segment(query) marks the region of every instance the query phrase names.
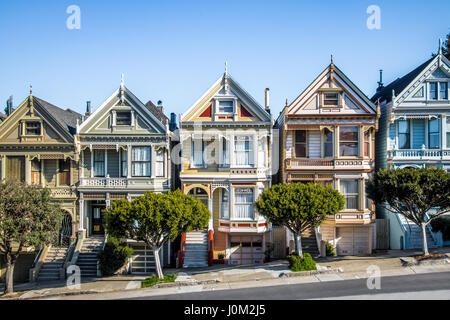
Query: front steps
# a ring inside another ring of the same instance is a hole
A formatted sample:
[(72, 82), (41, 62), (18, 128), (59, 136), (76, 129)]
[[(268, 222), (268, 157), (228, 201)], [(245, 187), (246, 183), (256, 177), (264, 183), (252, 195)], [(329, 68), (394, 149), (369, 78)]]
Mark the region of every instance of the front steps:
[(76, 265), (80, 267), (81, 277), (88, 278), (97, 277), (97, 262), (98, 260), (97, 255), (103, 248), (105, 240), (105, 236), (91, 236), (88, 238), (84, 239), (76, 264)]
[(39, 282), (59, 280), (60, 278), (60, 268), (62, 268), (64, 264), (68, 248), (69, 247), (60, 247), (56, 246), (50, 248), (45, 259), (43, 264), (39, 272), (37, 280)]
[(310, 229), (305, 231), (304, 231), (301, 236), (302, 249), (304, 253), (308, 253), (313, 257), (317, 257), (320, 255), (319, 250), (317, 246), (316, 234), (314, 229)]
[[(422, 249), (422, 232), (420, 228), (414, 223), (408, 219), (401, 215), (398, 216), (406, 231), (409, 235), (409, 244), (406, 244), (406, 249)], [(430, 232), (428, 228), (426, 228), (426, 235), (428, 247), (429, 249), (438, 247), (432, 237)]]
[(183, 268), (191, 268), (208, 267), (208, 231), (197, 231), (195, 232), (190, 232), (186, 234), (185, 254), (184, 259)]

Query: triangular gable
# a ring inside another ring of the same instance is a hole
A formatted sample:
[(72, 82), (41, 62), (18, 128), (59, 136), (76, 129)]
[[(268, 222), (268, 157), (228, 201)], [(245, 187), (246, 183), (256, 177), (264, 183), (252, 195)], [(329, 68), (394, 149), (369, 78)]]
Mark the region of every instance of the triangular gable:
[(82, 134), (89, 134), (104, 133), (107, 131), (111, 131), (110, 124), (110, 114), (113, 109), (125, 107), (135, 112), (137, 126), (144, 131), (148, 131), (148, 133), (155, 133), (166, 134), (166, 127), (135, 95), (124, 86), (115, 91), (103, 104), (78, 127), (77, 133)]
[[(376, 107), (362, 91), (341, 71), (334, 64), (330, 64), (288, 107), (287, 113), (290, 115), (323, 113), (332, 114), (336, 113), (345, 114), (376, 114)], [(325, 105), (324, 101), (324, 95), (338, 93), (336, 105)]]
[(450, 62), (444, 55), (440, 54), (431, 60), (428, 64), (400, 93), (395, 93), (396, 95), (395, 102), (399, 104), (405, 101), (412, 101), (425, 100), (426, 96), (426, 88), (425, 84), (427, 80), (450, 79)]
[[(0, 123), (0, 141), (3, 143), (20, 143), (20, 123), (27, 120), (42, 122), (43, 139), (39, 139), (39, 143), (73, 143), (73, 135), (66, 129), (65, 124), (61, 124), (39, 101), (40, 100), (32, 96), (29, 96), (14, 110), (10, 116)], [(64, 110), (60, 109), (59, 112), (65, 112)], [(27, 140), (32, 140), (30, 135)], [(30, 99), (32, 99), (32, 106), (30, 103)], [(52, 108), (57, 108), (56, 106), (52, 106)], [(43, 102), (48, 103), (42, 100)]]
[(219, 116), (213, 119), (214, 112), (213, 100), (217, 98), (224, 99), (228, 99), (236, 101), (235, 106), (238, 118), (237, 121), (247, 122), (249, 121), (270, 122), (272, 117), (258, 104), (254, 98), (227, 73), (225, 73), (181, 116), (181, 121), (184, 122), (209, 121), (230, 121), (234, 116)]

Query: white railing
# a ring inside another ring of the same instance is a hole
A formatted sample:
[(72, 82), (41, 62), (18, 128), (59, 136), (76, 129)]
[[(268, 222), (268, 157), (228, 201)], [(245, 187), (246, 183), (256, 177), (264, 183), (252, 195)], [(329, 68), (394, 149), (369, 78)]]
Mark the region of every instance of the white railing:
[(128, 186), (128, 179), (126, 178), (81, 178), (80, 181), (80, 185), (84, 187), (124, 187)]
[(369, 166), (373, 163), (369, 160), (357, 159), (323, 159), (317, 158), (319, 159), (286, 159), (286, 165), (287, 169), (294, 169), (304, 167), (326, 167), (331, 169), (336, 168), (361, 166)]
[(76, 197), (76, 192), (72, 190), (69, 188), (52, 188), (51, 191), (51, 196), (54, 198), (61, 198)]
[(417, 159), (437, 159), (450, 157), (450, 150), (434, 149), (402, 149), (398, 150), (388, 150), (388, 158), (396, 158)]

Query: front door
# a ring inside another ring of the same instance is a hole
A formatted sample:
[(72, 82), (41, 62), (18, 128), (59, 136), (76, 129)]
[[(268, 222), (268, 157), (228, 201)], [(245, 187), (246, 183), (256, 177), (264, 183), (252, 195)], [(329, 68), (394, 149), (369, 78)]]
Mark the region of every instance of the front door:
[(92, 233), (96, 235), (103, 235), (104, 233), (103, 222), (101, 210), (105, 208), (104, 207), (98, 206), (93, 206), (92, 218), (93, 231)]

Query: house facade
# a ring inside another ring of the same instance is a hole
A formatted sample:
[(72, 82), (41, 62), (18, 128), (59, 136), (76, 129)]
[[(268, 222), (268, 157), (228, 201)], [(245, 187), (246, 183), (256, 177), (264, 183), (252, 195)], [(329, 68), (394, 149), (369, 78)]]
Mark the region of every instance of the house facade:
[(13, 112), (11, 103), (7, 117), (0, 124), (0, 176), (2, 180), (15, 179), (28, 184), (40, 185), (51, 189), (53, 199), (60, 202), (66, 214), (60, 230), (59, 245), (68, 245), (74, 238), (77, 230), (78, 222), (77, 197), (76, 188), (79, 179), (78, 168), (78, 155), (75, 150), (74, 137), (77, 121), (81, 115), (69, 109), (62, 109), (34, 96), (30, 89), (30, 94)]
[[(280, 169), (277, 182), (291, 183), (295, 182), (310, 183), (319, 183), (325, 186), (331, 186), (345, 196), (346, 208), (334, 216), (330, 217), (316, 230), (311, 230), (302, 235), (303, 249), (313, 254), (317, 254), (324, 249), (321, 241), (327, 241), (335, 245), (338, 255), (349, 255), (368, 254), (372, 252), (375, 235), (375, 221), (374, 206), (367, 198), (364, 185), (374, 171), (375, 148), (374, 143), (378, 120), (377, 107), (347, 77), (333, 62), (291, 103), (284, 108), (275, 124), (275, 129), (279, 130), (280, 144)], [(292, 245), (293, 236), (288, 232), (287, 243)]]
[[(195, 266), (206, 266), (213, 259), (223, 258), (230, 264), (245, 264), (262, 263), (267, 243), (271, 242), (271, 227), (264, 218), (258, 214), (254, 204), (260, 194), (271, 185), (271, 158), (272, 120), (267, 99), (266, 108), (262, 107), (226, 71), (181, 117), (180, 124), (181, 164), (180, 179), (183, 192), (199, 199), (208, 207), (212, 214), (207, 230), (189, 233), (183, 237), (182, 244), (183, 255), (181, 263), (184, 267)], [(268, 88), (265, 93), (268, 99)]]
[[(378, 90), (372, 98), (373, 102), (379, 101), (381, 109), (380, 128), (376, 138), (377, 169), (390, 168), (403, 168), (408, 167), (417, 168), (436, 167), (450, 170), (450, 72), (450, 62), (442, 53), (441, 48), (437, 55), (429, 59), (406, 75), (384, 87), (380, 79)], [(390, 244), (392, 249), (409, 249), (422, 247), (420, 233), (415, 225), (401, 217), (379, 209), (379, 215), (390, 219), (391, 237)], [(430, 247), (442, 245), (442, 238), (428, 230), (427, 236)]]
[[(89, 238), (102, 238), (105, 234), (102, 210), (111, 205), (111, 201), (123, 198), (131, 201), (147, 192), (166, 193), (171, 190), (170, 141), (170, 134), (168, 128), (168, 120), (165, 116), (162, 109), (150, 102), (146, 105), (139, 100), (122, 82), (120, 87), (99, 107), (91, 115), (91, 108), (88, 102), (85, 120), (77, 126), (77, 132), (75, 144), (80, 160), (80, 176), (78, 188), (79, 196), (80, 219), (79, 230), (82, 238), (89, 242)], [(132, 273), (146, 273), (154, 268), (153, 252), (145, 244), (129, 241), (135, 252), (131, 266)], [(162, 265), (168, 264), (170, 255), (170, 243), (162, 255)]]

